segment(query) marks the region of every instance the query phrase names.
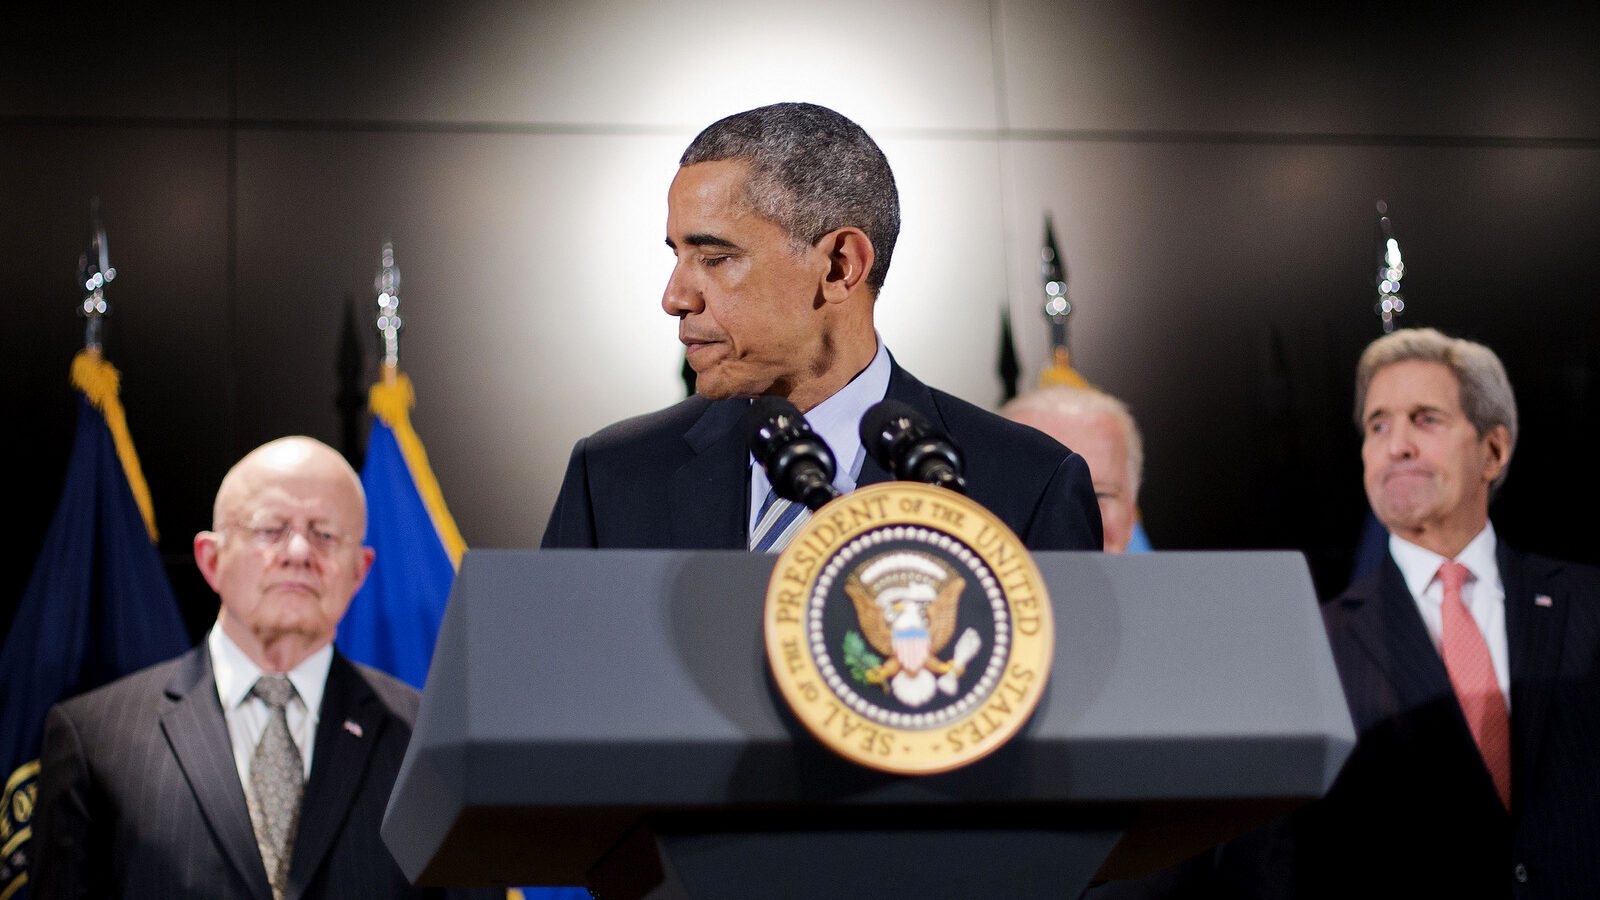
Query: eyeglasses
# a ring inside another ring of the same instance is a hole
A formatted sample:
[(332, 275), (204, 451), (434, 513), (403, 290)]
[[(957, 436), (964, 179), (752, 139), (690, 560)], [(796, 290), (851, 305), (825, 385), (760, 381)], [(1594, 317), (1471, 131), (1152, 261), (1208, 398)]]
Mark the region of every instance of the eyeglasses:
[(317, 555), (328, 555), (354, 539), (311, 523), (300, 529), (284, 521), (262, 525), (238, 523), (228, 526), (246, 535), (253, 545), (264, 550), (279, 550), (287, 548), (296, 532), (303, 535), (310, 550)]

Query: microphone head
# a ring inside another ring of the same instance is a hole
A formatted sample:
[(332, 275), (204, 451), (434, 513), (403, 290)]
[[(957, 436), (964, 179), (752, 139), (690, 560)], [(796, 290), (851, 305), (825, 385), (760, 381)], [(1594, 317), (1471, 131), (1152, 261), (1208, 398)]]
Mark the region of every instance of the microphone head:
[(751, 453), (764, 468), (778, 496), (815, 508), (837, 493), (830, 485), (836, 470), (834, 457), (826, 442), (816, 435), (798, 409), (784, 397), (766, 395), (756, 399), (743, 416), (741, 426)]
[(793, 442), (807, 436), (815, 436), (800, 410), (784, 397), (773, 395), (764, 395), (755, 399), (744, 414), (740, 426), (749, 449), (758, 462), (767, 468), (779, 452)]
[(864, 448), (872, 459), (885, 470), (901, 477), (896, 471), (896, 461), (905, 446), (927, 435), (934, 429), (921, 413), (907, 404), (893, 399), (885, 399), (867, 410), (859, 424), (859, 435)]
[(938, 485), (965, 494), (962, 455), (951, 439), (914, 408), (900, 401), (886, 399), (869, 409), (860, 422), (860, 435), (864, 448), (874, 461), (898, 480), (917, 481)]

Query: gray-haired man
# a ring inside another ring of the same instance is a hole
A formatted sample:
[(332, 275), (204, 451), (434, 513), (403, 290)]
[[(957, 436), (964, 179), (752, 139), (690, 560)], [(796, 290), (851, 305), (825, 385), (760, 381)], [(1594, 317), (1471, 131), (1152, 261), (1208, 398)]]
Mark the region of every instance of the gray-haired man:
[(1505, 477), (1518, 434), (1515, 398), (1501, 362), (1489, 348), (1427, 329), (1397, 331), (1370, 344), (1358, 364), (1356, 417), (1363, 434), (1364, 483), (1372, 509), (1391, 535), (1381, 568), (1323, 606), (1325, 622), (1358, 734), (1357, 747), (1327, 797), (1297, 818), (1296, 886), (1301, 894), (1337, 896), (1600, 896), (1600, 711), (1600, 570), (1516, 552), (1498, 537), (1488, 515), (1490, 497)]

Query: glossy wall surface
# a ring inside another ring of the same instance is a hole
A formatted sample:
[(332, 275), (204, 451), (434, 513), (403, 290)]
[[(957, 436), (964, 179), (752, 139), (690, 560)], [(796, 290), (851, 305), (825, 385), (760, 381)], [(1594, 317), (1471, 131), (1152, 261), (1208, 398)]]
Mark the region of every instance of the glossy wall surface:
[[(33, 2), (0, 11), (0, 340), (10, 517), (20, 526), (6, 551), (0, 621), (9, 620), (57, 497), (74, 418), (66, 367), (83, 340), (72, 277), (87, 234), (89, 197), (100, 196), (117, 278), (106, 342), (154, 497), (168, 566), (196, 632), (214, 616), (214, 602), (190, 564), (190, 536), (208, 524), (212, 494), (226, 467), (252, 446), (282, 433), (311, 433), (359, 457), (366, 426), (339, 407), (377, 374), (372, 281), (382, 241), (393, 240), (402, 274), (402, 365), (418, 386), (417, 425), (456, 520), (471, 546), (536, 546), (573, 441), (606, 423), (669, 404), (683, 394), (674, 324), (658, 307), (672, 258), (662, 246), (666, 189), (684, 144), (714, 118), (770, 101), (806, 98), (858, 119), (882, 144), (899, 178), (905, 224), (879, 308), (879, 330), (899, 359), (926, 380), (982, 405), (997, 406), (1000, 307), (1009, 306), (1028, 385), (1047, 356), (1036, 255), (1048, 213), (1069, 266), (1073, 358), (1083, 375), (1129, 402), (1146, 433), (1145, 524), (1157, 548), (1293, 548), (1307, 551), (1320, 589), (1342, 587), (1364, 511), (1349, 386), (1359, 349), (1376, 334), (1374, 202), (1387, 201), (1407, 263), (1405, 320), (1483, 339), (1502, 353), (1522, 403), (1523, 441), (1494, 514), (1506, 539), (1551, 554), (1600, 561), (1582, 526), (1600, 495), (1586, 444), (1600, 429), (1596, 300), (1600, 287), (1600, 82), (1596, 14), (1459, 5), (1444, 18), (1368, 3), (1320, 14), (1261, 4), (1126, 3), (1114, 9), (1028, 0), (753, 5), (736, 12), (640, 1), (481, 3), (340, 4), (305, 12), (245, 1), (171, 13), (107, 3), (68, 13)], [(361, 372), (341, 385), (341, 351)]]

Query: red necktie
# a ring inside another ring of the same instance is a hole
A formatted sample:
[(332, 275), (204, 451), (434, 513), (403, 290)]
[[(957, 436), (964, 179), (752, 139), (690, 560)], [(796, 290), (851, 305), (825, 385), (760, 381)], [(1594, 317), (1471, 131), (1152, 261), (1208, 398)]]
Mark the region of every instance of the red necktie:
[(1466, 566), (1452, 561), (1441, 566), (1438, 573), (1443, 589), (1442, 618), (1442, 655), (1454, 690), (1473, 736), (1505, 807), (1510, 810), (1511, 764), (1509, 714), (1497, 682), (1487, 643), (1462, 599), (1461, 587), (1472, 576)]

